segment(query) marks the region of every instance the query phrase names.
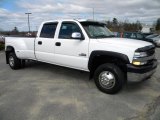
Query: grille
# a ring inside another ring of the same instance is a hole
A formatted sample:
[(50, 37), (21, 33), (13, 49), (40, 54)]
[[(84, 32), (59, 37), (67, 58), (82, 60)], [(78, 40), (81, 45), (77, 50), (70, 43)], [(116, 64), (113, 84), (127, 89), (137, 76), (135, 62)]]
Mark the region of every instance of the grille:
[[(150, 56), (154, 55), (155, 53), (155, 48), (151, 48), (153, 49), (147, 50), (147, 55)], [(154, 58), (152, 59), (151, 59), (147, 61), (147, 65), (152, 65), (154, 61), (155, 58)]]
[(155, 54), (155, 48), (153, 48), (147, 51), (147, 56), (153, 56), (151, 55)]

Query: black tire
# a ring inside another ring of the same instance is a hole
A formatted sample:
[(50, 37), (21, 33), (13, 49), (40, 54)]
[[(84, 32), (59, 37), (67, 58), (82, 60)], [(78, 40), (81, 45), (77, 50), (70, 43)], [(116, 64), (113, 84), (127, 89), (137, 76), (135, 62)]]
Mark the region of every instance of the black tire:
[[(11, 53), (10, 53), (8, 57), (9, 65), (12, 69), (16, 70), (21, 68), (21, 60), (17, 58), (16, 54), (13, 52)], [(14, 62), (11, 62), (12, 61)]]
[[(121, 69), (117, 66), (113, 64), (109, 63), (105, 63), (107, 64), (103, 64), (98, 67), (95, 71), (94, 76), (95, 83), (98, 89), (103, 92), (109, 94), (114, 94), (120, 91), (122, 88), (124, 84), (125, 79), (124, 74)], [(105, 77), (108, 76), (110, 77)], [(109, 81), (111, 82), (108, 82)]]

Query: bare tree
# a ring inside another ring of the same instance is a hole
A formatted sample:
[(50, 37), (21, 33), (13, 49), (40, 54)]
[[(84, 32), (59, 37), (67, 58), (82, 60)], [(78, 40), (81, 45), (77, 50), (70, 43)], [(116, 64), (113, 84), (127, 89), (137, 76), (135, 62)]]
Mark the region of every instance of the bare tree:
[(113, 20), (111, 21), (106, 21), (107, 26), (111, 31), (116, 32), (122, 32), (126, 31), (131, 32), (139, 32), (142, 28), (142, 23), (141, 25), (140, 21), (136, 21), (135, 23), (130, 23), (129, 21), (119, 22), (117, 18), (113, 18)]

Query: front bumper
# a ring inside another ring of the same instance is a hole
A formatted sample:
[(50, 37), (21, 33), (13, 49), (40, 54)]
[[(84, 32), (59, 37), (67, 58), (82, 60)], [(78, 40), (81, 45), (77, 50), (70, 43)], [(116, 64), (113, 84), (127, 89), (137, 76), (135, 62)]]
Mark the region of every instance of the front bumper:
[(158, 63), (157, 60), (154, 60), (152, 65), (142, 66), (135, 66), (131, 64), (128, 64), (127, 67), (127, 77), (128, 81), (140, 81), (145, 79), (149, 77), (153, 74), (155, 73), (157, 66)]

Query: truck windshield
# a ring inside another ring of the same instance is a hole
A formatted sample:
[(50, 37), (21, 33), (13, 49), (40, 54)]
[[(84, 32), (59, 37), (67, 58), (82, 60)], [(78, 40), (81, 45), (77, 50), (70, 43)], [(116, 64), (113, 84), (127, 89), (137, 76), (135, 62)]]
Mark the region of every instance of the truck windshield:
[(113, 33), (107, 28), (105, 24), (97, 22), (90, 22), (86, 21), (88, 22), (81, 22), (81, 24), (90, 38), (96, 39), (99, 38), (106, 38), (115, 37)]

